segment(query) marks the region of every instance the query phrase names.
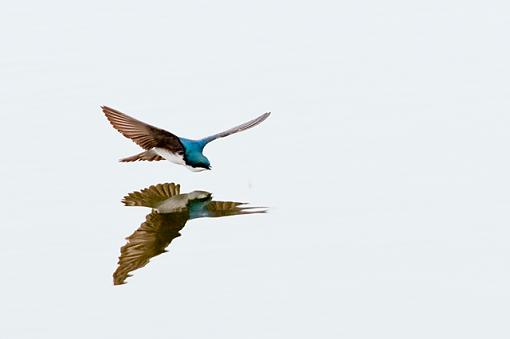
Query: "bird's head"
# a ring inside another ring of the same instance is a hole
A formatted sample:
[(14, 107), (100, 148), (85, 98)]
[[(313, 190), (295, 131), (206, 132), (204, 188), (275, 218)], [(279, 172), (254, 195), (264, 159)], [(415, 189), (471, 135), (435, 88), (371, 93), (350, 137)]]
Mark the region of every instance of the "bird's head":
[(191, 170), (196, 172), (206, 170), (210, 170), (211, 166), (209, 161), (207, 157), (206, 157), (202, 154), (196, 154), (194, 158), (189, 163), (189, 167)]

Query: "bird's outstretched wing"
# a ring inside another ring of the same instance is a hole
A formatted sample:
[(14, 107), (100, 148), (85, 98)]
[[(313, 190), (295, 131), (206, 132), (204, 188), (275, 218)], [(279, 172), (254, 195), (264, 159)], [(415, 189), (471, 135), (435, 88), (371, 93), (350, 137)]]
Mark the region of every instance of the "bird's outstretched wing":
[(166, 252), (166, 247), (170, 244), (172, 240), (180, 236), (180, 231), (184, 226), (188, 220), (188, 216), (187, 212), (178, 213), (160, 214), (154, 211), (146, 216), (146, 220), (133, 234), (126, 238), (127, 242), (121, 249), (121, 254), (118, 261), (118, 266), (113, 275), (113, 279), (114, 285), (124, 284), (127, 277), (129, 277), (131, 272), (148, 264), (151, 258), (160, 254)]
[(267, 112), (252, 120), (235, 127), (231, 128), (227, 130), (210, 136), (203, 139), (201, 140), (205, 143), (207, 143), (219, 138), (225, 137), (248, 129), (253, 127), (259, 124), (269, 117), (270, 113), (271, 112)]
[(171, 133), (140, 121), (112, 108), (105, 106), (101, 106), (102, 110), (113, 127), (126, 137), (132, 140), (141, 147), (147, 150), (151, 149), (154, 147), (162, 147), (171, 151), (171, 152), (183, 154), (184, 152), (184, 148), (178, 137)]
[(267, 213), (267, 208), (263, 207), (250, 207), (245, 203), (229, 201), (212, 201), (207, 205), (208, 217), (219, 217), (240, 215), (249, 214)]
[(206, 217), (210, 218), (232, 216), (249, 214), (266, 213), (268, 208), (262, 207), (249, 206), (245, 203), (239, 202), (227, 201), (197, 200), (193, 200), (188, 203), (189, 218), (194, 219)]
[(122, 201), (125, 206), (142, 206), (154, 208), (159, 204), (166, 200), (171, 198), (180, 194), (180, 185), (172, 183), (164, 183), (162, 184), (153, 185), (140, 191), (132, 192), (125, 196)]

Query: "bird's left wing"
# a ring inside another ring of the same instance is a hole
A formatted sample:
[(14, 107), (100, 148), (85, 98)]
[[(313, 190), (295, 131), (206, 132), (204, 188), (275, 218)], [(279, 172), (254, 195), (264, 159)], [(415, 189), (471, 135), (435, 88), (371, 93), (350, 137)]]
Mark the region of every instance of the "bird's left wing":
[(247, 203), (228, 201), (210, 201), (207, 205), (207, 217), (219, 217), (241, 215), (248, 214), (267, 213), (267, 208), (263, 207), (247, 206)]
[(153, 126), (138, 120), (112, 108), (105, 106), (101, 106), (102, 110), (113, 127), (126, 137), (132, 140), (141, 147), (147, 150), (151, 149), (154, 147), (164, 147), (175, 153), (183, 153), (184, 149), (178, 137), (167, 131)]

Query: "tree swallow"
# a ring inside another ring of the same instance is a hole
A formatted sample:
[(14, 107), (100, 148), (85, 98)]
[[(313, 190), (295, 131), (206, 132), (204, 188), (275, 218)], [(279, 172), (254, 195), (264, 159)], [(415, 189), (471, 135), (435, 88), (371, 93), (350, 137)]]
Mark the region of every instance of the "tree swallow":
[(129, 162), (141, 160), (152, 161), (157, 161), (165, 159), (177, 164), (183, 165), (195, 172), (212, 169), (209, 160), (202, 153), (205, 146), (210, 142), (219, 138), (225, 137), (248, 129), (257, 125), (269, 117), (270, 112), (265, 113), (254, 119), (245, 123), (222, 132), (197, 140), (193, 140), (179, 137), (165, 130), (150, 125), (129, 116), (121, 112), (106, 106), (101, 106), (102, 110), (113, 127), (126, 137), (131, 139), (146, 151), (120, 160), (122, 162)]

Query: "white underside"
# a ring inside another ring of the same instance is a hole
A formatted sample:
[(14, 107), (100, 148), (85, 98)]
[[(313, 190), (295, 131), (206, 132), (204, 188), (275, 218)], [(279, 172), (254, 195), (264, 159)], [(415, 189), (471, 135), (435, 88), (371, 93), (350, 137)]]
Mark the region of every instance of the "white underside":
[(206, 170), (203, 168), (195, 168), (190, 166), (185, 163), (183, 156), (172, 153), (167, 150), (163, 148), (156, 148), (157, 147), (153, 148), (153, 150), (156, 154), (173, 163), (185, 166), (185, 167), (194, 172), (198, 172)]

